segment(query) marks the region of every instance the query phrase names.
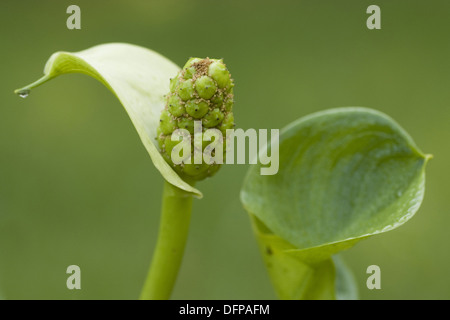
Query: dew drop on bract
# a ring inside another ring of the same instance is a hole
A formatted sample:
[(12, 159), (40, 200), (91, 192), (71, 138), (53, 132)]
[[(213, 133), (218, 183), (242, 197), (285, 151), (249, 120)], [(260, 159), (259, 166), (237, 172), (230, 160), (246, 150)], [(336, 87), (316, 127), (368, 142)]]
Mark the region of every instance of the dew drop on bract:
[(22, 98), (27, 98), (30, 92), (30, 90), (24, 90), (19, 92), (18, 91), (18, 95)]

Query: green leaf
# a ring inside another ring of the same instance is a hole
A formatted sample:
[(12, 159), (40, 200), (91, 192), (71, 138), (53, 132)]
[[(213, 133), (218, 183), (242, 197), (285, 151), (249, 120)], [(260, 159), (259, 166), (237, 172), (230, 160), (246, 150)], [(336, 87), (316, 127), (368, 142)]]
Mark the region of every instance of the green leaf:
[[(420, 151), (406, 132), (389, 117), (379, 112), (364, 108), (341, 108), (318, 113), (299, 119), (282, 130), (279, 143), (279, 172), (274, 175), (260, 175), (260, 165), (251, 167), (246, 177), (241, 193), (241, 201), (252, 218), (254, 229), (273, 282), (280, 297), (284, 299), (315, 298), (335, 298), (335, 283), (332, 256), (337, 253), (352, 246), (361, 239), (397, 228), (411, 218), (418, 209), (423, 199), (425, 178), (424, 167), (429, 158)], [(312, 282), (323, 287), (319, 292), (306, 292), (302, 288), (310, 286)], [(326, 273), (333, 274), (325, 283), (323, 273), (326, 268)], [(286, 277), (285, 271), (298, 274)]]
[(70, 73), (81, 73), (89, 75), (102, 83), (115, 94), (126, 110), (155, 166), (169, 183), (198, 197), (202, 196), (201, 192), (182, 180), (166, 162), (160, 154), (156, 145), (155, 138), (161, 112), (164, 107), (164, 95), (169, 92), (169, 84), (170, 78), (175, 76), (179, 70), (178, 66), (158, 53), (142, 47), (123, 43), (112, 43), (99, 45), (77, 53), (57, 52), (52, 55), (47, 62), (44, 69), (44, 76), (35, 82), (14, 92), (24, 97), (28, 95), (31, 89), (44, 83), (60, 75)]

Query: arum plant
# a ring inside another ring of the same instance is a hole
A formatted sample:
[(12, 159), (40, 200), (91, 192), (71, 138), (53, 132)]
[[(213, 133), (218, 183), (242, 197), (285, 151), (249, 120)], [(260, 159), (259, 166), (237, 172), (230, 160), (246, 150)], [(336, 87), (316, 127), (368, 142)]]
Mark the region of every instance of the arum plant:
[[(336, 254), (351, 247), (360, 240), (397, 228), (411, 218), (418, 209), (423, 199), (425, 178), (424, 168), (430, 156), (423, 154), (404, 130), (388, 116), (373, 110), (362, 108), (341, 108), (309, 115), (290, 124), (281, 131), (279, 145), (279, 172), (275, 175), (259, 175), (259, 166), (250, 167), (241, 191), (241, 200), (250, 216), (255, 234), (267, 269), (278, 296), (283, 299), (331, 299), (340, 298), (355, 299), (357, 295), (352, 276)], [(270, 151), (273, 146), (269, 144), (265, 147)]]
[[(356, 298), (356, 291), (352, 276), (337, 254), (365, 238), (397, 228), (411, 218), (419, 208), (424, 194), (424, 167), (430, 157), (423, 154), (404, 130), (386, 115), (365, 108), (342, 108), (314, 114), (298, 120), (283, 129), (276, 149), (270, 142), (262, 152), (279, 151), (279, 172), (274, 175), (261, 175), (261, 164), (250, 167), (241, 191), (241, 200), (251, 219), (252, 225), (271, 279), (280, 299), (315, 299)], [(201, 198), (202, 194), (193, 184), (211, 176), (220, 168), (215, 162), (193, 163), (174, 161), (173, 155), (180, 141), (172, 138), (176, 132), (189, 136), (193, 146), (186, 151), (177, 152), (182, 160), (195, 158), (196, 142), (196, 122), (200, 121), (204, 129), (218, 130), (224, 135), (226, 130), (234, 127), (233, 108), (233, 82), (223, 60), (191, 58), (182, 69), (166, 58), (151, 50), (128, 44), (115, 43), (100, 45), (77, 53), (57, 52), (50, 57), (44, 69), (44, 77), (15, 92), (25, 98), (32, 89), (60, 75), (75, 72), (87, 74), (103, 83), (120, 101), (126, 110), (155, 166), (165, 179), (159, 235), (150, 269), (141, 294), (141, 299), (169, 299), (181, 262), (188, 232), (193, 197)], [(200, 141), (201, 152), (211, 147)]]
[[(71, 73), (81, 73), (86, 74), (100, 81), (118, 98), (126, 110), (155, 166), (165, 179), (159, 234), (150, 269), (141, 294), (141, 299), (168, 299), (172, 291), (181, 262), (188, 233), (193, 197), (202, 198), (202, 193), (194, 187), (195, 182), (213, 175), (219, 168), (219, 164), (192, 164), (174, 163), (171, 159), (171, 152), (177, 142), (171, 140), (171, 135), (177, 128), (186, 130), (189, 134), (193, 133), (194, 120), (202, 121), (204, 128), (213, 128), (223, 131), (234, 126), (233, 108), (233, 82), (227, 69), (222, 60), (193, 58), (189, 60), (182, 70), (170, 60), (151, 50), (130, 44), (113, 43), (100, 45), (77, 53), (61, 52), (54, 53), (46, 63), (43, 77), (31, 84), (15, 91), (22, 97), (28, 96), (30, 90), (60, 75)], [(182, 154), (187, 159), (192, 154)], [(208, 146), (202, 145), (203, 150)]]

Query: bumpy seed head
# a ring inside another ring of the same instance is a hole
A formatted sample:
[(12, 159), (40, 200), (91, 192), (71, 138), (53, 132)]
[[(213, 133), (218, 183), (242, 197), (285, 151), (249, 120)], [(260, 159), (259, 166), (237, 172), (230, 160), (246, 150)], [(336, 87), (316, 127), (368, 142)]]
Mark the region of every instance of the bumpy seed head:
[[(215, 128), (220, 130), (225, 138), (226, 130), (234, 128), (233, 106), (234, 102), (233, 90), (234, 84), (228, 69), (221, 59), (212, 59), (190, 58), (175, 78), (170, 79), (170, 91), (166, 98), (166, 105), (161, 115), (160, 122), (157, 132), (157, 141), (161, 152), (164, 158), (175, 170), (180, 176), (194, 180), (201, 180), (214, 174), (220, 167), (219, 163), (206, 164), (203, 159), (202, 164), (194, 164), (194, 121), (201, 121), (203, 132), (209, 129)], [(171, 158), (172, 149), (180, 142), (171, 140), (171, 135), (177, 129), (185, 129), (191, 134), (191, 163), (174, 164)], [(202, 152), (212, 142), (202, 141)], [(224, 158), (226, 149), (224, 144), (223, 148)]]

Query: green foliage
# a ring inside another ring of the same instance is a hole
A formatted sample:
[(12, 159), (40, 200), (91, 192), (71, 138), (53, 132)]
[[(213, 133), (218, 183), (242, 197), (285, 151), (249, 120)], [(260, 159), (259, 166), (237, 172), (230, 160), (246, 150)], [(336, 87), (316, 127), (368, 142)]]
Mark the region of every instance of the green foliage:
[[(233, 92), (233, 81), (229, 72), (222, 60), (212, 59), (191, 58), (179, 72), (175, 78), (171, 79), (170, 91), (166, 98), (167, 102), (161, 117), (157, 137), (162, 155), (180, 176), (190, 181), (198, 181), (214, 175), (221, 166), (217, 163), (205, 165), (205, 163), (194, 164), (194, 152), (203, 152), (208, 143), (203, 143), (202, 150), (194, 145), (194, 120), (201, 121), (203, 133), (209, 128), (221, 130), (222, 136), (226, 137), (226, 129), (234, 128), (234, 119), (232, 111), (234, 97)], [(184, 138), (191, 140), (190, 154), (183, 154), (183, 160), (188, 160), (190, 156), (191, 163), (174, 163), (171, 156), (173, 145), (171, 139), (172, 133), (178, 129), (184, 129), (188, 131)], [(226, 151), (224, 140), (216, 142), (222, 146), (224, 155)]]
[[(241, 192), (241, 199), (252, 220), (253, 227), (272, 281), (281, 299), (329, 299), (337, 297), (335, 286), (335, 265), (332, 259), (333, 255), (352, 246), (361, 239), (397, 228), (411, 218), (418, 209), (423, 199), (425, 178), (424, 170), (428, 157), (423, 154), (404, 130), (386, 115), (366, 108), (343, 108), (316, 113), (298, 120), (286, 127), (280, 135), (280, 170), (277, 175), (267, 176), (260, 175), (260, 166), (254, 166), (249, 170)], [(344, 268), (339, 263), (338, 268)]]
[[(356, 290), (351, 274), (336, 254), (349, 248), (362, 239), (397, 228), (411, 218), (418, 209), (423, 199), (425, 179), (424, 167), (429, 157), (423, 154), (404, 130), (386, 115), (365, 108), (342, 108), (314, 114), (298, 120), (284, 129), (280, 138), (279, 173), (272, 176), (261, 176), (258, 164), (249, 170), (241, 192), (241, 199), (251, 218), (252, 225), (272, 281), (281, 299), (313, 299), (356, 298)], [(181, 178), (188, 176), (199, 180), (216, 172), (219, 165), (187, 165), (180, 171), (172, 168), (166, 157), (175, 146), (169, 135), (177, 128), (186, 128), (192, 135), (193, 119), (201, 119), (205, 128), (216, 127), (222, 131), (234, 127), (233, 106), (233, 82), (222, 60), (192, 58), (181, 71), (176, 65), (153, 51), (136, 46), (116, 43), (97, 46), (77, 53), (59, 52), (52, 55), (45, 66), (43, 78), (15, 92), (22, 96), (28, 95), (31, 89), (62, 74), (78, 72), (86, 74), (98, 80), (111, 90), (124, 106), (155, 166), (170, 184), (187, 192), (181, 197), (202, 196), (200, 192)], [(169, 276), (174, 279), (179, 266)], [(184, 248), (184, 239), (179, 247)]]

